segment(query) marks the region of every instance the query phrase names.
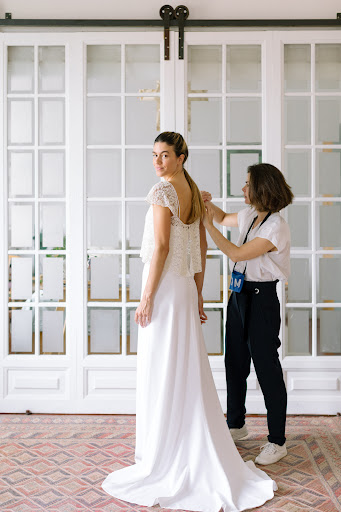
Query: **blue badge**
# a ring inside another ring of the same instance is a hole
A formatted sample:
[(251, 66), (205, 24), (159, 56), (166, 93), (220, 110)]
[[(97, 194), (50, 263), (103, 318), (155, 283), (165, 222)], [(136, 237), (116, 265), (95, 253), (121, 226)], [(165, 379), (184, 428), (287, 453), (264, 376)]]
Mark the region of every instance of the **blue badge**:
[(231, 277), (231, 279), (229, 289), (235, 292), (239, 293), (241, 290), (242, 289), (245, 277), (245, 274), (235, 271), (233, 271)]

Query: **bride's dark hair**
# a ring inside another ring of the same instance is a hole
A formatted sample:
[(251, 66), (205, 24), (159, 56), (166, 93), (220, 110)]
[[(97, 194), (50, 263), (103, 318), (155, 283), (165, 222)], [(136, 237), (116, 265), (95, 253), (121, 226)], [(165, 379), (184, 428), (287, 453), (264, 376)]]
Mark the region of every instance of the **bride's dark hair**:
[[(198, 218), (202, 219), (205, 211), (204, 203), (200, 192), (198, 187), (185, 168), (183, 167), (184, 174), (187, 181), (191, 189), (192, 193), (192, 205), (189, 217), (187, 223), (189, 224), (193, 222)], [(159, 143), (157, 142), (165, 143), (169, 146), (173, 147), (175, 153), (177, 157), (183, 154), (184, 156), (184, 163), (188, 157), (188, 148), (186, 143), (184, 139), (180, 133), (172, 132), (162, 132), (155, 139), (154, 143)]]

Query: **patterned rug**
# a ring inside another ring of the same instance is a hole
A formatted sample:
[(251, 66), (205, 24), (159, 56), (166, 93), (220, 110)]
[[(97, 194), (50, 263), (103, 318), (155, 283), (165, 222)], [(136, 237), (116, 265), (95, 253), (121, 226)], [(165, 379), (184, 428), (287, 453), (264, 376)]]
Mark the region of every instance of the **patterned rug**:
[[(108, 473), (133, 463), (135, 435), (135, 416), (128, 416), (0, 415), (0, 512), (144, 512), (162, 510), (158, 507), (149, 508), (131, 505), (108, 496), (101, 488), (101, 484)], [(256, 510), (260, 512), (341, 512), (341, 417), (317, 417), (289, 416), (287, 424), (287, 438), (288, 456), (275, 464), (266, 467), (266, 471), (277, 482), (279, 490), (275, 493), (275, 498)], [(259, 416), (246, 418), (250, 436), (237, 444), (244, 460), (253, 459), (258, 454), (260, 445), (266, 441), (266, 419)]]

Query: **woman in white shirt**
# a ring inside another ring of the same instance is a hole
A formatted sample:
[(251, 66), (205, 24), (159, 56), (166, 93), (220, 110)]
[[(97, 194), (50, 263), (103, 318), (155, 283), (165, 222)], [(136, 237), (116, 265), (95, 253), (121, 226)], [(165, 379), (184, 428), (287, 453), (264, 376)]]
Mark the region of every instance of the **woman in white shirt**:
[[(211, 202), (211, 195), (207, 192), (202, 193), (207, 212), (204, 221), (204, 225), (219, 249), (229, 257), (232, 274), (230, 287), (232, 291), (228, 304), (227, 313), (225, 348), (225, 358), (227, 389), (227, 422), (234, 440), (242, 439), (248, 434), (245, 422), (246, 381), (250, 371), (250, 363), (252, 358), (258, 380), (264, 396), (269, 430), (268, 443), (263, 446), (255, 462), (264, 465), (276, 462), (287, 454), (285, 432), (287, 395), (277, 351), (279, 347), (280, 309), (275, 286), (279, 280), (287, 280), (290, 270), (290, 233), (288, 225), (278, 212), (292, 202), (293, 194), (282, 173), (271, 164), (262, 163), (248, 167), (246, 184), (243, 188), (245, 203), (250, 206), (237, 213), (227, 214)], [(236, 245), (227, 240), (213, 224), (213, 220), (221, 225), (239, 228), (240, 235)]]

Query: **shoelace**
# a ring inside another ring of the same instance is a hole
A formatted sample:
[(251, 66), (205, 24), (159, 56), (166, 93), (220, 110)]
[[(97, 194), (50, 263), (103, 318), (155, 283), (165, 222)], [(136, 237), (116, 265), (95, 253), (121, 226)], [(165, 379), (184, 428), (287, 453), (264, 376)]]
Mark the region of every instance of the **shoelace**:
[(264, 452), (263, 453), (267, 454), (271, 454), (276, 453), (277, 450), (274, 444), (269, 442), (260, 447), (260, 450)]

